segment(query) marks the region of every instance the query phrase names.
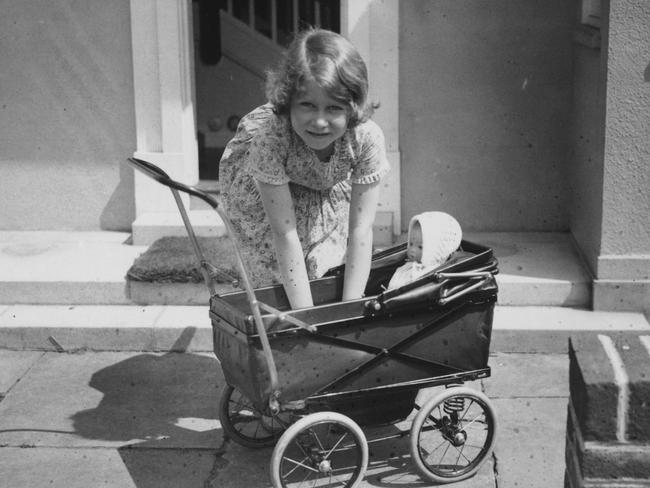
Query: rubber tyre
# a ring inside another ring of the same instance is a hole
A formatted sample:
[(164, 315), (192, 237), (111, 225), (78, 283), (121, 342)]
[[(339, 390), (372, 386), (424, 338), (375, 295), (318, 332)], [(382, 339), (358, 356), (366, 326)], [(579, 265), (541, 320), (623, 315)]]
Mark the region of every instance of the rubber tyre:
[[(474, 475), (491, 453), (494, 446), (497, 428), (495, 412), (488, 398), (482, 393), (466, 387), (451, 387), (431, 399), (420, 409), (413, 422), (410, 434), (410, 449), (412, 460), (423, 479), (443, 484), (464, 480)], [(450, 439), (444, 436), (434, 423), (434, 418), (439, 420), (450, 417), (443, 410), (445, 402), (454, 399), (464, 399), (464, 412), (461, 416), (458, 431), (464, 431), (467, 438), (461, 447), (454, 446)], [(438, 462), (429, 462), (423, 457), (430, 450), (432, 459), (436, 459), (442, 454)], [(432, 451), (429, 446), (422, 446), (425, 442), (435, 446)]]
[[(339, 413), (331, 412), (318, 412), (306, 416), (290, 426), (281, 436), (273, 451), (270, 466), (270, 475), (274, 488), (289, 488), (293, 486), (287, 476), (300, 469), (301, 473), (295, 486), (326, 486), (330, 488), (355, 488), (364, 477), (368, 462), (368, 445), (363, 431), (352, 419)], [(317, 460), (322, 459), (330, 463), (333, 472), (338, 470), (341, 474), (337, 475), (320, 472), (316, 467)], [(341, 480), (342, 475), (348, 476), (346, 480)], [(347, 439), (351, 439), (354, 443), (350, 445)], [(300, 457), (298, 463), (293, 457)], [(318, 484), (320, 480), (324, 485)]]
[(242, 446), (258, 449), (274, 445), (288, 424), (282, 421), (278, 416), (274, 417), (266, 415), (260, 411), (237, 389), (227, 384), (223, 390), (219, 402), (219, 414), (222, 428), (228, 437)]

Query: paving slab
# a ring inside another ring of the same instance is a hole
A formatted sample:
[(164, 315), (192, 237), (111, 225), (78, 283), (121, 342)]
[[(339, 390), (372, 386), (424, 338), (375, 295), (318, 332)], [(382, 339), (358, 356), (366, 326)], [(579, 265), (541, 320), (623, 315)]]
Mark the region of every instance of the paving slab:
[(28, 352), (4, 350), (0, 350), (0, 400), (4, 397), (9, 390), (21, 379), (44, 353), (36, 351), (28, 351)]
[(493, 401), (498, 420), (498, 430), (495, 449), (496, 468), (499, 488), (539, 488), (562, 487), (564, 479), (567, 398), (498, 398)]
[[(204, 488), (213, 468), (215, 455), (211, 450), (164, 449), (152, 451), (125, 449), (105, 449), (3, 448), (1, 465), (0, 485), (13, 488), (33, 488), (37, 487), (74, 488), (104, 487), (109, 488)], [(238, 488), (243, 488), (247, 485), (239, 484)]]
[(498, 430), (494, 456), (499, 488), (539, 488), (563, 486), (565, 433), (566, 429), (566, 410), (569, 394), (569, 362), (567, 354), (506, 354), (498, 353), (490, 356), (491, 377), (482, 381), (484, 391), (492, 401), (498, 420)]
[[(424, 482), (415, 469), (409, 455), (408, 436), (398, 440), (383, 441), (369, 445), (369, 462), (366, 474), (358, 486), (362, 488), (380, 487), (411, 488), (432, 486), (430, 482)], [(255, 488), (270, 487), (269, 469), (272, 452), (271, 448), (256, 450), (247, 449), (232, 442), (226, 442), (223, 453), (217, 461), (210, 482), (205, 488), (235, 488), (246, 487)], [(495, 483), (492, 460), (489, 458), (474, 477), (451, 485), (460, 488), (497, 488)], [(363, 429), (368, 440), (386, 434), (386, 429), (370, 429)]]
[[(148, 487), (258, 488), (270, 486), (268, 472), (272, 449), (250, 450), (224, 438), (217, 415), (217, 403), (224, 379), (212, 354), (181, 353), (87, 352), (74, 354), (48, 352), (2, 351), (0, 366), (12, 360), (23, 365), (12, 377), (20, 376), (0, 404), (0, 487), (27, 488), (38, 486), (79, 487), (83, 486)], [(467, 384), (472, 388), (485, 390), (497, 412), (498, 428), (494, 457), (486, 462), (475, 477), (452, 485), (463, 488), (544, 487), (562, 486), (567, 402), (566, 384), (559, 379), (566, 371), (568, 358), (558, 355), (529, 354), (493, 354), (489, 359), (493, 371), (491, 378)], [(409, 455), (409, 438), (404, 437), (371, 444), (369, 469), (360, 487), (430, 487), (418, 477)], [(366, 436), (373, 439), (393, 429), (409, 430), (409, 421), (380, 429), (366, 429)], [(422, 392), (418, 400), (423, 401), (443, 388), (433, 388)]]
[(217, 360), (209, 355), (185, 353), (152, 354), (104, 353), (72, 354), (48, 353), (37, 361), (0, 403), (0, 445), (12, 447), (26, 446), (79, 448), (86, 447), (117, 448), (127, 446), (134, 448), (216, 448), (221, 442), (221, 431), (217, 412), (218, 394), (224, 382)]
[(2, 447), (0, 484), (5, 487), (20, 488), (44, 487), (61, 488), (85, 488), (101, 486), (107, 488), (143, 488), (136, 484), (124, 463), (117, 449), (69, 449)]
[(490, 356), (489, 363), (491, 370), (491, 376), (481, 381), (483, 385), (484, 392), (492, 399), (503, 398), (533, 397), (559, 397), (569, 399), (569, 360), (567, 354), (509, 354), (497, 353)]

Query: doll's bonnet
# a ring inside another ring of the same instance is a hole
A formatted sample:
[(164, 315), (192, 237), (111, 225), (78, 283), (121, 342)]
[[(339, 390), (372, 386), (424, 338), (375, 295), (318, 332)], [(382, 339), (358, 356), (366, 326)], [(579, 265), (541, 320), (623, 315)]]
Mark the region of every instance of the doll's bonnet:
[(460, 225), (455, 218), (446, 213), (437, 211), (431, 211), (415, 215), (409, 222), (409, 236), (411, 235), (413, 227), (419, 222), (422, 234), (422, 257), (421, 264), (428, 265), (438, 266), (446, 261), (452, 253), (458, 249), (460, 245), (462, 237), (462, 231)]

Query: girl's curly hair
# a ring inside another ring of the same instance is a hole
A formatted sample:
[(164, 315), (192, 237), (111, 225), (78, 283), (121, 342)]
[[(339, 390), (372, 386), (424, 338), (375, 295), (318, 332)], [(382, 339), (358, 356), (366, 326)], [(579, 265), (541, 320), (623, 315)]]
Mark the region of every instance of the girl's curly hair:
[(268, 100), (274, 107), (277, 114), (289, 114), (291, 100), (305, 80), (314, 81), (333, 98), (349, 107), (349, 119), (348, 126), (353, 127), (371, 117), (374, 106), (368, 103), (368, 77), (365, 63), (355, 47), (344, 37), (329, 30), (310, 28), (299, 33), (285, 51), (284, 55), (276, 70), (268, 71), (266, 79), (266, 95)]

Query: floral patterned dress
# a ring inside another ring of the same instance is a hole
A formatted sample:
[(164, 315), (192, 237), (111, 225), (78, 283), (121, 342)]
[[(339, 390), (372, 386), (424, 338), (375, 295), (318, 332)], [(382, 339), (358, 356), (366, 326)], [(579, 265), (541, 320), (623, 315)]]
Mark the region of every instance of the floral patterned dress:
[(219, 177), (221, 203), (231, 221), (239, 246), (255, 287), (281, 282), (274, 250), (273, 236), (254, 180), (277, 185), (288, 183), (294, 204), (297, 230), (302, 246), (309, 279), (321, 277), (328, 269), (344, 262), (347, 246), (349, 209), (352, 184), (369, 184), (380, 180), (389, 170), (382, 130), (371, 120), (347, 130), (336, 142), (333, 154), (327, 162), (321, 161), (293, 130), (289, 118), (275, 114), (270, 104), (265, 104), (243, 117), (233, 138), (226, 147), (220, 162)]

